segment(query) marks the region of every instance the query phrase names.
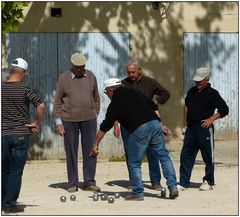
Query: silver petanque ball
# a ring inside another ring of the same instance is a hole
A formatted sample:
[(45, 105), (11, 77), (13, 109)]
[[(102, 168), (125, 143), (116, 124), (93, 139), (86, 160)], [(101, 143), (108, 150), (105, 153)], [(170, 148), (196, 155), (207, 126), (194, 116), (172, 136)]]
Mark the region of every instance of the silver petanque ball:
[(166, 189), (167, 188), (163, 187), (160, 192), (161, 197), (166, 197)]
[(109, 197), (108, 199), (108, 203), (114, 203), (114, 198), (113, 197)]
[(115, 199), (119, 199), (120, 198), (120, 194), (119, 193), (115, 193), (114, 196)]
[(61, 196), (60, 199), (61, 202), (66, 202), (66, 197), (65, 196)]
[(75, 201), (76, 200), (76, 196), (75, 195), (71, 195), (70, 198), (71, 201)]
[(108, 199), (108, 196), (106, 194), (102, 194), (101, 196), (101, 200), (103, 200), (103, 201)]
[(93, 198), (93, 201), (98, 201), (99, 199), (99, 197), (97, 196), (93, 196), (92, 200)]
[(93, 193), (93, 197), (99, 197), (98, 193), (94, 192), (96, 193)]

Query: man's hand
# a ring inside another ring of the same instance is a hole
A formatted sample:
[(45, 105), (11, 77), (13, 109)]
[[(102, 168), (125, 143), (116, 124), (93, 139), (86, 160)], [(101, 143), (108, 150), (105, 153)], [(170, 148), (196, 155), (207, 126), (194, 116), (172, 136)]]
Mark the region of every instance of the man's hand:
[(207, 118), (209, 119), (201, 120), (202, 125), (201, 123), (201, 125), (203, 128), (207, 128), (213, 123), (212, 118)]
[(216, 112), (218, 113), (216, 113), (212, 116), (207, 119), (201, 120), (201, 124), (202, 122), (201, 126), (204, 128), (208, 128), (214, 121), (219, 119), (220, 117), (220, 113)]
[(25, 126), (27, 126), (31, 132), (31, 133), (35, 133), (38, 132), (39, 128), (40, 128), (40, 124), (37, 123), (37, 122), (33, 122), (29, 124), (25, 124)]
[(61, 125), (56, 125), (56, 131), (58, 135), (63, 136), (65, 132), (63, 124), (59, 124)]
[(120, 134), (120, 129), (118, 123), (119, 122), (115, 122), (114, 127), (114, 131), (113, 132), (115, 137), (118, 138), (119, 138)]
[(98, 146), (97, 145), (93, 145), (92, 149), (89, 156), (91, 157), (92, 156), (97, 156), (99, 153)]
[(162, 125), (162, 130), (165, 137), (167, 137), (169, 134), (169, 129), (164, 125), (163, 127)]

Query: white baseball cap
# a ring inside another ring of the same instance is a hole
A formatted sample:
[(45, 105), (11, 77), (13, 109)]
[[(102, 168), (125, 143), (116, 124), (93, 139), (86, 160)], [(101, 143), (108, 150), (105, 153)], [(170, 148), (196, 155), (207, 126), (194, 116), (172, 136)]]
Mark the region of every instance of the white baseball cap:
[(195, 74), (193, 78), (193, 81), (201, 81), (205, 79), (207, 77), (209, 77), (210, 73), (210, 72), (209, 68), (205, 67), (201, 67), (197, 69)]
[(23, 59), (22, 58), (18, 58), (13, 60), (12, 59), (11, 65), (14, 66), (21, 68), (27, 71), (28, 67), (28, 66), (27, 62)]
[(82, 66), (86, 64), (86, 58), (83, 54), (76, 52), (78, 53), (74, 53), (71, 57), (71, 63), (76, 66)]
[(121, 80), (117, 78), (112, 78), (110, 79), (109, 79), (104, 82), (104, 86), (105, 88), (114, 86), (121, 85)]

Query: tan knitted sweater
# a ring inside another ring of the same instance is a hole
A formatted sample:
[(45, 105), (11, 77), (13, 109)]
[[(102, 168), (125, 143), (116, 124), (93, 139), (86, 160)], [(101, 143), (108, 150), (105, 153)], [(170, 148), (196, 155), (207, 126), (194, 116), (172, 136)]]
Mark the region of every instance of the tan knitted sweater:
[(76, 122), (89, 120), (97, 117), (100, 109), (100, 100), (96, 78), (94, 74), (90, 70), (85, 70), (85, 75), (87, 76), (78, 79), (76, 78), (72, 79), (71, 72), (66, 72), (62, 74), (59, 78), (57, 85), (53, 113), (56, 119), (59, 118), (65, 121)]

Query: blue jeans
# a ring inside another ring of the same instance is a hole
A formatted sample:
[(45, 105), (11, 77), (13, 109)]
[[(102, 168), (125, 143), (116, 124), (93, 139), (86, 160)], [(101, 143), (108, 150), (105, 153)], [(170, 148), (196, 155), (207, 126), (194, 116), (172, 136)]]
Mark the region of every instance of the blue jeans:
[(2, 137), (2, 154), (1, 152), (2, 162), (2, 209), (14, 207), (19, 196), (21, 186), (23, 170), (26, 162), (29, 144), (29, 135), (7, 135)]
[(160, 161), (162, 167), (163, 175), (167, 181), (167, 185), (169, 190), (176, 188), (176, 176), (174, 168), (167, 149), (166, 150), (165, 143), (163, 133), (158, 120), (153, 120), (143, 124), (137, 128), (133, 133), (129, 133), (128, 146), (128, 159), (130, 178), (132, 186), (132, 192), (135, 197), (144, 197), (144, 186), (142, 180), (141, 166), (144, 154), (149, 146), (154, 150), (154, 153)]
[(196, 157), (199, 150), (201, 151), (201, 153), (203, 160), (205, 164), (205, 176), (203, 177), (203, 181), (207, 181), (210, 185), (214, 185), (215, 184), (214, 177), (214, 132), (213, 127), (208, 128), (204, 128), (199, 125), (195, 125), (197, 126), (192, 126), (187, 128), (185, 134), (184, 143), (181, 151), (180, 160), (180, 185), (187, 187), (190, 185), (190, 180)]
[[(147, 158), (148, 162), (149, 173), (151, 184), (152, 186), (161, 184), (160, 183), (161, 177), (159, 161), (158, 158), (151, 147), (148, 147), (146, 151)], [(129, 134), (127, 130), (121, 125), (120, 130), (121, 128), (121, 133), (124, 145), (125, 154), (126, 158), (126, 162), (128, 170), (129, 173), (128, 155), (128, 150), (127, 152), (128, 144), (127, 146)]]

